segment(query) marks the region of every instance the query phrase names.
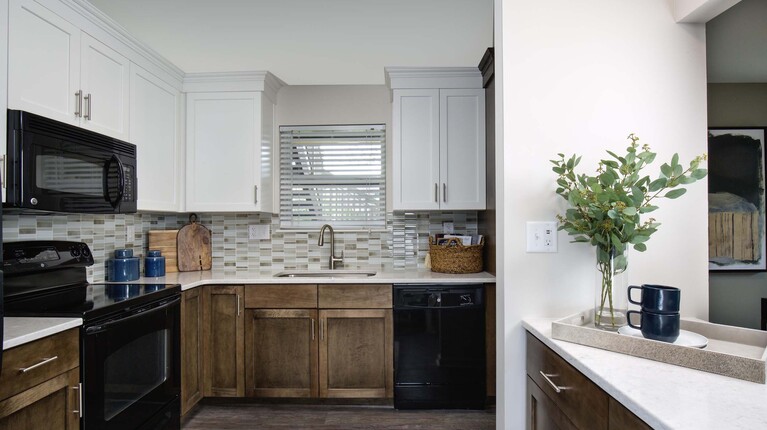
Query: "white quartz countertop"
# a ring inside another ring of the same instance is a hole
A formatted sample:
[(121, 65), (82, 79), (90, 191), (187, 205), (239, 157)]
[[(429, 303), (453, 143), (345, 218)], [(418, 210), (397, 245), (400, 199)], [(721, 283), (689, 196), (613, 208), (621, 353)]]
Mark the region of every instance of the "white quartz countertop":
[(453, 274), (437, 273), (426, 269), (412, 270), (388, 270), (372, 269), (377, 273), (373, 276), (357, 277), (275, 277), (275, 275), (283, 270), (265, 271), (238, 271), (234, 272), (220, 271), (208, 271), (169, 273), (165, 277), (149, 278), (142, 278), (137, 282), (146, 284), (157, 283), (179, 283), (183, 291), (203, 285), (216, 284), (355, 284), (421, 283), (495, 283), (496, 277), (486, 272), (470, 274)]
[(48, 336), (64, 331), (68, 329), (81, 326), (84, 321), (80, 318), (60, 318), (16, 317), (4, 317), (3, 340), (3, 350), (5, 350)]
[(767, 385), (750, 382), (590, 347), (550, 338), (552, 318), (530, 318), (523, 321), (523, 326), (530, 332), (613, 397), (655, 429), (693, 430), (712, 429), (767, 429)]

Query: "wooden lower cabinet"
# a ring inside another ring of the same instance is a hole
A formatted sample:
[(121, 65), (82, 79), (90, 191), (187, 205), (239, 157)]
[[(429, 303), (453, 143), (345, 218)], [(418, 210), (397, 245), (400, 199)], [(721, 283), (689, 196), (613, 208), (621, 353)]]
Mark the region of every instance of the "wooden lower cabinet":
[(203, 288), (197, 288), (182, 292), (181, 315), (181, 364), (181, 415), (186, 414), (203, 396), (203, 320), (202, 316), (203, 312), (202, 294)]
[[(44, 428), (73, 430), (80, 429), (79, 340), (79, 329), (75, 328), (64, 332), (12, 348), (4, 352), (2, 373), (0, 377), (0, 429), (40, 429)], [(27, 369), (24, 373), (19, 369)]]
[(527, 427), (531, 430), (549, 429), (576, 430), (642, 430), (651, 429), (648, 425), (614, 399), (531, 334), (527, 332)]
[(244, 336), (244, 321), (243, 286), (208, 285), (204, 287), (203, 294), (203, 396), (224, 397), (241, 397), (245, 395)]
[(246, 395), (257, 397), (318, 397), (318, 381), (317, 310), (307, 309), (247, 309), (246, 314), (245, 341), (246, 363)]
[(319, 381), (320, 397), (388, 398), (393, 396), (393, 330), (391, 309), (332, 309), (319, 311), (320, 326)]

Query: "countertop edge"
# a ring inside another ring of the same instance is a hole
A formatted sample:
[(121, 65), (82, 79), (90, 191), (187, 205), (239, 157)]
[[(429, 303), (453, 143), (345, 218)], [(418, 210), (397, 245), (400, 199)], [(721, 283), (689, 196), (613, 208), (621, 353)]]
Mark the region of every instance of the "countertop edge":
[(7, 350), (39, 339), (81, 326), (84, 321), (80, 318), (58, 318), (4, 317), (4, 326), (3, 350)]

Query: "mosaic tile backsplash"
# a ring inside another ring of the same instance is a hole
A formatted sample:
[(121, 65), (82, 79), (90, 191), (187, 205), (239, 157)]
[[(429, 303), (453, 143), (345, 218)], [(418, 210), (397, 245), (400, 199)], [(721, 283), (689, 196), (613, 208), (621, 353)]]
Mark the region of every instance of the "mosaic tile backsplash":
[[(327, 269), (330, 250), (329, 239), (322, 248), (317, 245), (319, 231), (302, 232), (279, 230), (279, 219), (277, 215), (256, 213), (240, 214), (198, 214), (200, 223), (212, 231), (213, 269), (223, 273), (254, 270)], [(7, 242), (23, 240), (69, 240), (86, 242), (92, 250), (96, 263), (88, 269), (88, 281), (97, 282), (105, 280), (105, 261), (113, 256), (114, 249), (132, 248), (135, 255), (142, 257), (147, 249), (147, 231), (152, 230), (178, 229), (188, 222), (188, 214), (163, 214), (144, 213), (125, 215), (60, 214), (52, 215), (3, 215), (3, 240)], [(390, 269), (403, 270), (423, 267), (430, 235), (442, 232), (442, 222), (453, 222), (456, 233), (477, 234), (477, 212), (473, 211), (457, 212), (389, 213), (386, 231), (359, 232), (335, 232), (337, 254), (344, 250), (344, 262), (342, 268)], [(248, 240), (248, 225), (270, 224), (271, 240)], [(127, 234), (132, 229), (133, 235)]]

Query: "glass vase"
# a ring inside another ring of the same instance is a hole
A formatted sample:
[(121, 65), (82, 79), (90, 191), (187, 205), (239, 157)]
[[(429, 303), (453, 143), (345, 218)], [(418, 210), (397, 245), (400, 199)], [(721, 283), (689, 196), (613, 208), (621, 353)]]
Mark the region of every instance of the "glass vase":
[(627, 324), (626, 314), (628, 305), (627, 298), (628, 276), (627, 270), (628, 266), (628, 245), (620, 248), (614, 247), (607, 249), (603, 247), (597, 246), (596, 283), (595, 282), (596, 292), (594, 314), (594, 321), (595, 327), (606, 330), (615, 331)]

